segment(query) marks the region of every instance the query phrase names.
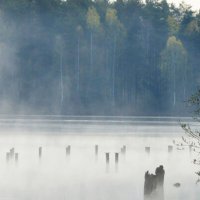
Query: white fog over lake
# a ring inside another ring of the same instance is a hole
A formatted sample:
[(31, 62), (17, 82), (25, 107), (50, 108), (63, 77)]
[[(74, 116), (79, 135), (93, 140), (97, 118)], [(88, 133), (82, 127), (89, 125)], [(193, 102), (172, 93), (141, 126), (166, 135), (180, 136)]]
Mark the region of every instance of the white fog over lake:
[(200, 0), (141, 0), (0, 0), (0, 200), (199, 200), (200, 188), (200, 46)]
[[(49, 116), (43, 117), (33, 116), (29, 117), (23, 116), (14, 117), (8, 116), (2, 116), (0, 122), (1, 126), (0, 139), (0, 200), (53, 200), (57, 199), (62, 200), (109, 200), (113, 199), (118, 200), (142, 200), (144, 191), (144, 175), (147, 170), (154, 174), (156, 167), (163, 165), (165, 170), (164, 190), (165, 200), (197, 200), (199, 197), (200, 187), (196, 182), (198, 178), (195, 173), (199, 168), (192, 163), (193, 158), (196, 154), (194, 152), (190, 153), (189, 148), (185, 146), (183, 150), (178, 150), (173, 141), (181, 141), (181, 137), (186, 135), (180, 126), (179, 121), (192, 121), (188, 118), (162, 118), (140, 117), (75, 117)], [(12, 147), (18, 155), (17, 161), (13, 158), (6, 159), (6, 154)], [(117, 166), (115, 163), (115, 153), (119, 153), (119, 161)], [(66, 155), (66, 146), (71, 145), (70, 155)], [(109, 153), (110, 157), (110, 161), (107, 166), (105, 153)], [(126, 153), (123, 154), (119, 152), (124, 145), (126, 146)], [(173, 150), (170, 154), (168, 150), (168, 145), (173, 145)], [(172, 186), (177, 182), (182, 184), (179, 188)], [(95, 156), (95, 145), (98, 145), (98, 154)], [(145, 152), (145, 147), (150, 147), (150, 153)], [(42, 147), (41, 157), (39, 157), (39, 147)]]

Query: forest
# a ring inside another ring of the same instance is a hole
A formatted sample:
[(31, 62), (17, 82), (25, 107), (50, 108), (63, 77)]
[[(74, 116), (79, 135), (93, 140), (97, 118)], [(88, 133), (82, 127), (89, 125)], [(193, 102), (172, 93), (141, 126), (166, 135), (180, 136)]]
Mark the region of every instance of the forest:
[(185, 101), (197, 90), (200, 80), (200, 12), (192, 10), (191, 6), (183, 3), (178, 7), (172, 4), (168, 4), (166, 0), (148, 0), (144, 2), (139, 0), (119, 0), (113, 1), (101, 0), (0, 0), (0, 114), (36, 114), (69, 115), (132, 115), (175, 116), (188, 115)]

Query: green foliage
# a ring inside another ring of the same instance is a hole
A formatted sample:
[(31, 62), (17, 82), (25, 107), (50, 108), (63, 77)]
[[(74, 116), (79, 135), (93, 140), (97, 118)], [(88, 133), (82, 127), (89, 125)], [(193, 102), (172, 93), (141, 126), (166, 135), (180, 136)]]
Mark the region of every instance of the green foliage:
[(189, 106), (192, 106), (194, 109), (195, 116), (196, 114), (199, 118), (200, 112), (200, 89), (198, 90), (193, 94), (191, 96), (188, 101)]
[[(6, 87), (0, 87), (0, 98), (15, 102), (20, 102), (31, 108), (39, 107), (36, 113), (91, 114), (100, 114), (105, 115), (118, 114), (170, 114), (171, 110), (175, 112), (181, 108), (184, 97), (192, 93), (194, 86), (199, 84), (200, 26), (200, 13), (194, 13), (189, 6), (182, 4), (179, 8), (168, 4), (166, 0), (159, 1), (155, 0), (149, 0), (145, 2), (138, 0), (119, 0), (115, 1), (99, 0), (16, 0), (2, 0), (0, 6), (0, 84)], [(176, 91), (176, 107), (171, 100), (171, 96)], [(59, 102), (62, 95), (62, 104)], [(11, 84), (13, 89), (9, 89)]]
[(169, 29), (169, 35), (171, 36), (175, 35), (175, 37), (178, 33), (180, 28), (180, 25), (177, 19), (176, 19), (172, 16), (168, 16), (167, 21)]
[(195, 19), (193, 20), (187, 25), (185, 30), (185, 34), (189, 35), (198, 34), (200, 33), (200, 27), (197, 20)]
[(175, 107), (177, 100), (177, 96), (179, 96), (179, 102), (182, 98), (183, 102), (186, 97), (186, 89), (187, 69), (187, 53), (181, 41), (177, 39), (176, 38), (175, 36), (171, 36), (168, 40), (166, 46), (161, 55), (161, 68), (166, 80), (168, 81), (168, 85), (169, 85), (168, 89), (169, 96), (171, 96), (172, 101)]
[(87, 23), (89, 27), (92, 31), (97, 31), (99, 29), (100, 25), (100, 17), (95, 8), (93, 6), (88, 8), (87, 17)]
[(178, 69), (176, 70), (181, 70), (182, 67), (184, 67), (187, 59), (187, 53), (181, 41), (175, 38), (177, 37), (174, 36), (170, 36), (172, 37), (169, 37), (167, 42), (166, 47), (162, 53), (161, 56), (161, 65), (162, 69), (167, 70), (167, 69), (176, 67)]
[(113, 26), (113, 27), (119, 23), (117, 16), (117, 12), (116, 9), (110, 8), (109, 7), (106, 11), (106, 21), (109, 26)]
[(113, 33), (113, 32), (118, 33), (116, 32), (121, 33), (122, 33), (122, 36), (125, 32), (125, 30), (123, 25), (119, 20), (117, 14), (117, 10), (112, 8), (107, 8), (106, 12), (105, 21), (106, 19), (106, 24), (108, 27), (109, 31)]

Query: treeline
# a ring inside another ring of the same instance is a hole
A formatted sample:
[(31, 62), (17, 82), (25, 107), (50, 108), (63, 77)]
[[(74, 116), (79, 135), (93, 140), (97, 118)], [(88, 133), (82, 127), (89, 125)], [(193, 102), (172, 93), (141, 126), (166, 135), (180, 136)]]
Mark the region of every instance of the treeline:
[(169, 5), (166, 1), (148, 0), (144, 3), (139, 0), (119, 0), (111, 2), (105, 0), (1, 0), (0, 7), (0, 113), (20, 113), (43, 114), (104, 115), (179, 115), (184, 113), (184, 102), (196, 88), (199, 83), (200, 45), (200, 14), (193, 11), (190, 6), (183, 4), (176, 8), (173, 4)]

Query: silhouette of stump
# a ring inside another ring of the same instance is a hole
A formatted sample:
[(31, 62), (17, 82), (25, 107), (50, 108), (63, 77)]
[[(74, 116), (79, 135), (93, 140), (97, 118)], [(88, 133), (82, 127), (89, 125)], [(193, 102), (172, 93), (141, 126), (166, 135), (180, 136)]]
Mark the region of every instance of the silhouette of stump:
[(148, 154), (150, 154), (150, 147), (145, 147), (145, 152)]
[(109, 165), (110, 159), (109, 153), (106, 153), (106, 164)]
[(169, 145), (168, 147), (168, 151), (170, 154), (173, 150), (173, 146)]
[(70, 156), (71, 150), (71, 146), (69, 144), (66, 148), (66, 155), (69, 156)]
[(98, 156), (98, 145), (95, 145), (95, 155)]
[(42, 156), (42, 147), (39, 147), (39, 158), (43, 157)]
[(148, 170), (145, 174), (144, 192), (144, 200), (164, 200), (164, 188), (163, 190), (164, 182), (164, 178), (165, 172), (162, 165), (158, 167), (157, 167), (155, 171), (155, 176), (154, 174), (150, 174)]

